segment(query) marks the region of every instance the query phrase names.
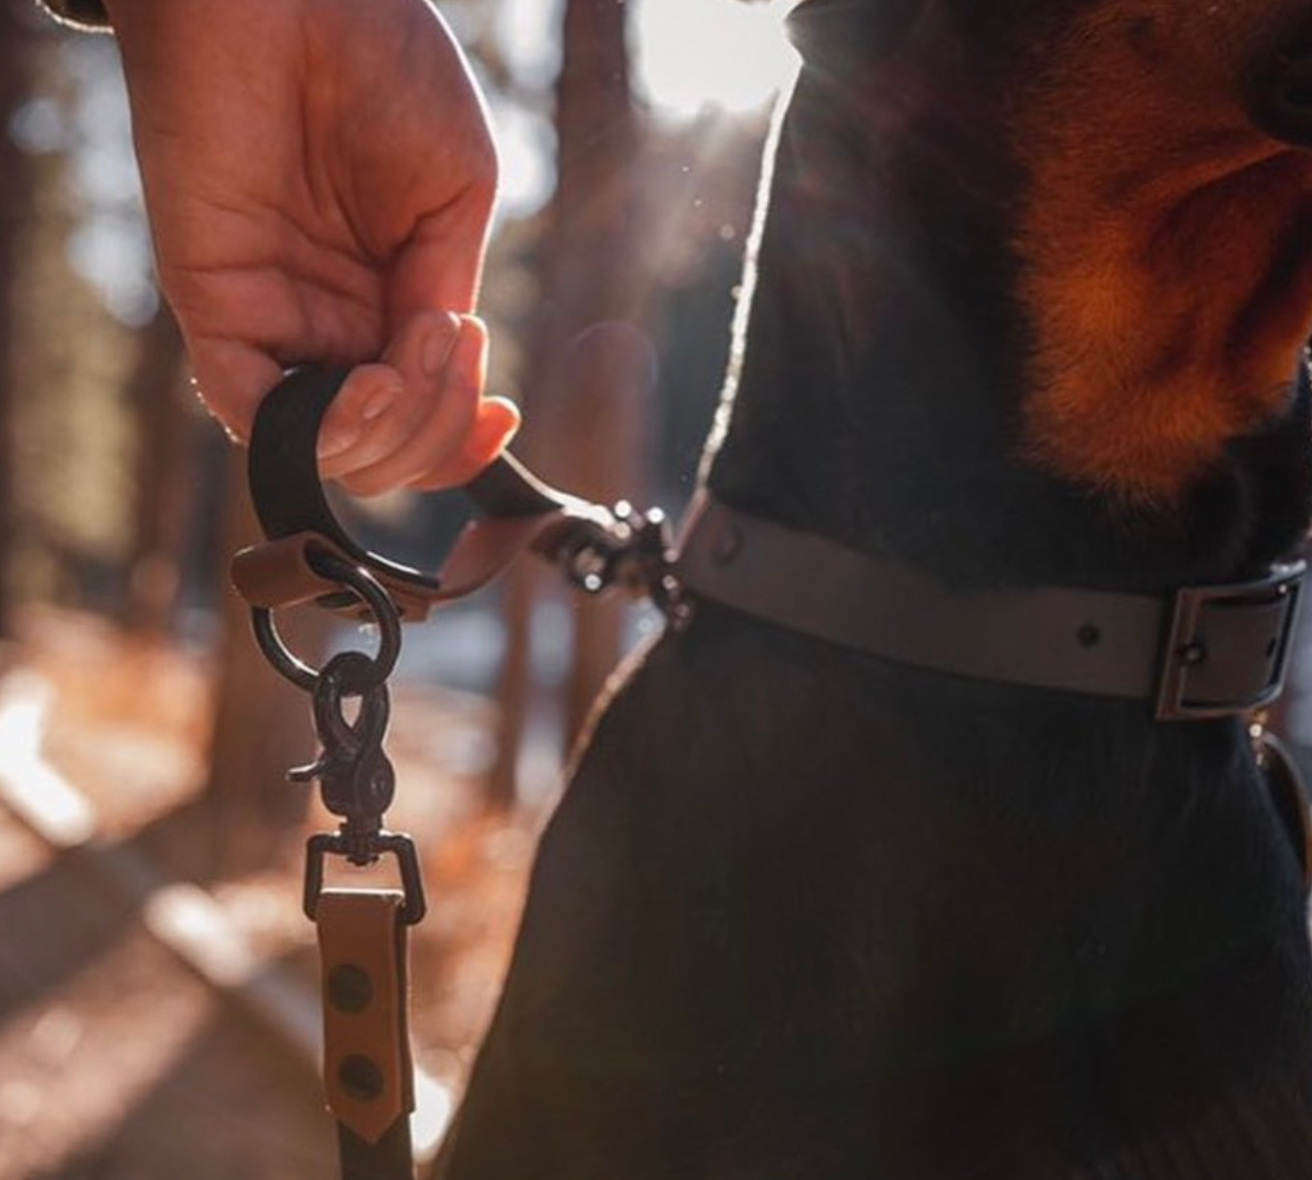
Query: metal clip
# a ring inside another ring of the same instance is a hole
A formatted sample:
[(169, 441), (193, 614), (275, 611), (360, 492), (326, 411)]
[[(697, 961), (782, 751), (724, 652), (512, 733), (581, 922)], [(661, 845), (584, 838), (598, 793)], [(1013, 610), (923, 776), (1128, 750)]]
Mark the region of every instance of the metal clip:
[[(291, 770), (287, 777), (296, 782), (319, 781), (324, 807), (342, 820), (338, 832), (317, 834), (308, 841), (303, 905), (312, 921), (323, 886), (325, 856), (337, 855), (360, 867), (374, 864), (386, 853), (397, 857), (405, 898), (401, 913), (406, 924), (416, 924), (427, 911), (416, 848), (408, 836), (387, 831), (382, 823), (395, 794), (395, 773), (383, 747), (391, 712), (387, 680), (400, 652), (399, 614), (390, 596), (365, 569), (353, 565), (330, 552), (310, 550), (316, 572), (362, 602), (378, 622), (381, 649), (375, 658), (357, 650), (339, 653), (318, 672), (302, 663), (282, 645), (267, 610), (253, 611), (259, 641), (276, 670), (312, 694), (315, 727), (322, 749), (314, 763)], [(346, 718), (345, 703), (359, 697), (359, 710), (353, 721)]]
[[(367, 838), (366, 843), (373, 862), (386, 853), (396, 857), (404, 898), (400, 913), (406, 925), (417, 925), (427, 913), (427, 903), (416, 848), (409, 835), (380, 830)], [(318, 901), (324, 885), (325, 860), (328, 855), (341, 856), (353, 861), (361, 845), (343, 832), (315, 834), (307, 842), (303, 902), (304, 912), (312, 921), (316, 920)]]
[(346, 652), (332, 658), (319, 675), (313, 695), (315, 725), (323, 748), (315, 763), (289, 771), (291, 781), (306, 782), (318, 779), (324, 804), (330, 812), (343, 818), (342, 834), (345, 839), (360, 841), (358, 849), (347, 853), (354, 864), (370, 864), (378, 857), (368, 849), (368, 838), (382, 830), (382, 820), (395, 795), (395, 774), (382, 745), (390, 714), (390, 701), (386, 682), (362, 690), (359, 713), (353, 723), (344, 718), (343, 706), (354, 685), (369, 676), (374, 662), (358, 652)]
[(542, 552), (560, 566), (571, 584), (589, 594), (597, 595), (619, 585), (634, 597), (649, 596), (664, 611), (674, 589), (670, 573), (671, 537), (667, 518), (659, 508), (641, 512), (626, 501), (620, 501), (603, 519), (570, 517), (538, 545)]

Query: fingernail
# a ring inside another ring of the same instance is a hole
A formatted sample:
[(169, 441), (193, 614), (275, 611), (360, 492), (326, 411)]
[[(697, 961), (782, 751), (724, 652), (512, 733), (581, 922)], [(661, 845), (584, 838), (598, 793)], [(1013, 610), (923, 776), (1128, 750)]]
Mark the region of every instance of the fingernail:
[(395, 388), (390, 388), (373, 393), (365, 403), (360, 412), (362, 419), (367, 422), (372, 422), (387, 412), (396, 401), (399, 395), (399, 390)]
[(354, 425), (333, 430), (327, 434), (326, 438), (322, 436), (318, 447), (318, 457), (322, 460), (331, 459), (343, 453), (358, 442), (362, 433), (359, 427)]
[(441, 326), (436, 326), (431, 330), (423, 344), (421, 354), (421, 366), (425, 375), (430, 378), (435, 378), (440, 375), (446, 363), (459, 328), (459, 320), (449, 314), (442, 318)]
[(517, 404), (505, 398), (497, 397), (490, 400), (499, 405), (502, 409), (505, 432), (502, 445), (504, 446), (516, 436), (522, 425), (522, 413)]

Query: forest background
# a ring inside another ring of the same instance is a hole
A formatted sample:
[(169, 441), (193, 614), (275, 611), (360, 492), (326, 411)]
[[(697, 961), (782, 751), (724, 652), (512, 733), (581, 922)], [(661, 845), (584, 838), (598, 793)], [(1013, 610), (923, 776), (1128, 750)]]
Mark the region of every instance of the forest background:
[[(304, 837), (333, 824), (309, 791), (283, 778), (316, 752), (306, 698), (263, 664), (227, 575), (232, 552), (259, 539), (246, 494), (243, 456), (199, 410), (174, 322), (156, 292), (115, 42), (58, 28), (28, 0), (0, 0), (0, 1180), (297, 1180), (334, 1174), (334, 1137), (318, 1078), (319, 1005), (314, 930), (299, 910)], [(796, 64), (781, 27), (788, 0), (438, 0), (487, 93), (503, 164), (503, 187), (481, 305), (493, 339), (492, 391), (516, 397), (526, 413), (514, 450), (552, 483), (597, 500), (660, 504), (675, 518), (688, 500), (723, 378), (770, 108)], [(596, 694), (623, 654), (661, 625), (641, 604), (583, 599), (553, 571), (524, 561), (488, 590), (406, 631), (388, 746), (399, 780), (391, 824), (417, 839), (431, 908), (413, 936), (414, 1047), (420, 1076), (414, 1134), (424, 1156), (439, 1144), (498, 993), (538, 833), (558, 793), (562, 761)], [(396, 560), (432, 566), (446, 511), (434, 499), (404, 495), (341, 505), (359, 538)], [(305, 609), (280, 619), (297, 651), (311, 661), (373, 639), (327, 613)], [(1306, 653), (1283, 718), (1299, 752), (1312, 754)]]
[[(256, 539), (241, 457), (197, 406), (175, 325), (155, 286), (115, 42), (57, 28), (27, 0), (0, 1), (0, 929), (0, 1178), (329, 1175), (331, 1141), (313, 1068), (317, 1047), (313, 936), (297, 905), (302, 837), (330, 823), (306, 790), (283, 782), (284, 771), (314, 754), (306, 699), (262, 664), (226, 572), (233, 550)], [(502, 158), (503, 186), (481, 308), (493, 334), (492, 390), (520, 400), (527, 422), (515, 449), (551, 482), (593, 498), (662, 505), (676, 517), (689, 495), (721, 383), (770, 102), (793, 68), (777, 4), (750, 0), (439, 0), (487, 93)], [(522, 565), (492, 589), (406, 633), (390, 748), (399, 773), (396, 820), (420, 840), (435, 913), (416, 936), (416, 1043), (423, 1084), (416, 1134), (429, 1151), (436, 1143), (496, 994), (536, 833), (559, 787), (559, 764), (594, 695), (623, 652), (659, 625), (651, 612), (625, 602), (582, 602), (549, 570)], [(404, 562), (431, 564), (442, 510), (423, 498), (401, 495), (343, 506), (362, 540)], [(285, 620), (296, 648), (309, 659), (361, 641), (357, 628), (310, 610)]]

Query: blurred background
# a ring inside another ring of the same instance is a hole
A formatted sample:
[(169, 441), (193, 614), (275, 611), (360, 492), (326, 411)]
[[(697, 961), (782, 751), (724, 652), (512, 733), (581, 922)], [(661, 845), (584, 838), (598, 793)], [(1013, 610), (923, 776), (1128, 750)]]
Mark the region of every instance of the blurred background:
[[(0, 0), (0, 848), (0, 1178), (304, 1177), (333, 1174), (332, 1134), (317, 1084), (317, 979), (312, 929), (298, 909), (303, 837), (330, 824), (309, 792), (281, 777), (315, 752), (305, 698), (262, 664), (226, 575), (233, 550), (256, 539), (240, 459), (196, 406), (174, 322), (156, 293), (114, 41), (58, 29), (25, 0)], [(515, 449), (549, 480), (590, 497), (683, 508), (720, 386), (770, 101), (793, 67), (777, 2), (719, 0), (440, 0), (488, 93), (503, 159), (504, 187), (482, 305), (494, 342), (492, 389), (519, 399), (528, 420)], [(434, 1145), (496, 996), (537, 831), (559, 787), (559, 766), (594, 694), (623, 653), (658, 626), (641, 608), (573, 599), (550, 570), (522, 566), (489, 590), (407, 631), (389, 747), (400, 777), (393, 826), (412, 831), (422, 851), (433, 912), (415, 934), (415, 1037), (422, 1082), (416, 1137)], [(430, 564), (439, 511), (429, 499), (399, 496), (352, 505), (358, 535), (390, 557)], [(284, 625), (307, 659), (362, 639), (331, 618), (298, 611)]]

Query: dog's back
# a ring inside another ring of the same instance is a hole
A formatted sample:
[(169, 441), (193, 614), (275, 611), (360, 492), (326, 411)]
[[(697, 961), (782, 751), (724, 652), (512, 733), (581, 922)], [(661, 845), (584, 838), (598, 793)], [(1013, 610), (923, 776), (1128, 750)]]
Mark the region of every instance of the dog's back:
[[(1240, 720), (1157, 723), (1146, 704), (971, 680), (870, 659), (701, 602), (688, 625), (662, 638), (610, 702), (544, 839), (509, 980), (443, 1165), (449, 1180), (783, 1178), (1293, 1180), (1312, 1171), (1312, 976), (1299, 865), (1268, 797)], [(1290, 381), (1312, 307), (1312, 246), (1299, 243), (1312, 211), (1312, 166), (1282, 142), (1297, 136), (1299, 113), (1269, 100), (1312, 28), (1296, 3), (1209, 6), (1177, 0), (807, 0), (796, 18), (808, 61), (781, 132), (746, 356), (731, 380), (734, 411), (708, 479), (722, 500), (868, 553), (897, 555), (959, 587), (1063, 585), (1148, 593), (1254, 575), (1294, 545), (1306, 524), (1312, 466), (1306, 380)]]

